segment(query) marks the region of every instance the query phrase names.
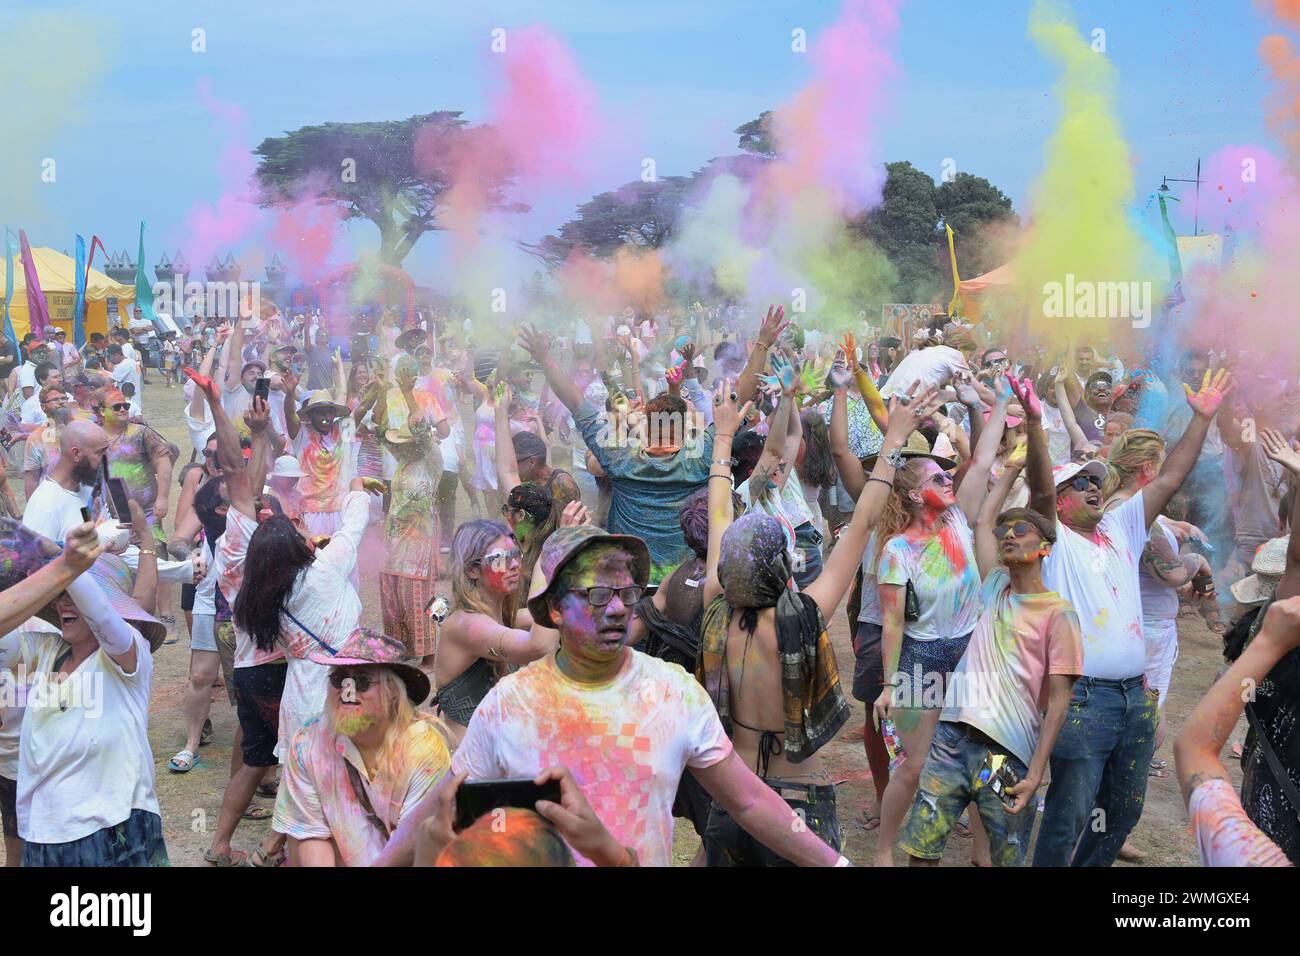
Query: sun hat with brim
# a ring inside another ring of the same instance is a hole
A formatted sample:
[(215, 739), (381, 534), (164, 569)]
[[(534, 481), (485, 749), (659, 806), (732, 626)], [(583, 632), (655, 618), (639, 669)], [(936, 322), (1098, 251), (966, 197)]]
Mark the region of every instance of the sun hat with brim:
[(927, 440), (919, 431), (914, 431), (909, 437), (907, 444), (901, 451), (903, 459), (925, 458), (933, 461), (944, 471), (950, 470), (956, 467), (956, 460), (936, 454)]
[(293, 455), (281, 455), (276, 459), (273, 469), (267, 477), (272, 478), (291, 478), (296, 479), (304, 477), (305, 473), (301, 468), (299, 461)]
[(356, 666), (379, 665), (393, 670), (402, 680), (406, 687), (408, 697), (413, 704), (419, 705), (429, 696), (431, 688), (430, 678), (419, 668), (406, 662), (408, 655), (406, 647), (402, 642), (380, 632), (364, 627), (356, 627), (331, 653), (326, 649), (309, 654), (309, 661), (329, 666)]
[(97, 559), (88, 572), (95, 581), (113, 609), (125, 621), (137, 629), (149, 644), (152, 654), (162, 646), (167, 635), (166, 625), (141, 607), (131, 596), (134, 585), (134, 574), (129, 566), (120, 556), (106, 552)]
[(1099, 481), (1104, 482), (1108, 475), (1107, 464), (1097, 459), (1091, 459), (1084, 462), (1071, 462), (1056, 466), (1053, 471), (1053, 483), (1056, 488), (1068, 482), (1081, 473), (1095, 476)]
[(1285, 570), (1287, 550), (1289, 546), (1290, 535), (1269, 540), (1258, 549), (1251, 566), (1252, 574), (1232, 584), (1230, 590), (1234, 598), (1240, 603), (1246, 605), (1261, 603), (1267, 600), (1280, 581)]
[(350, 414), (349, 409), (335, 402), (332, 395), (328, 390), (320, 389), (310, 393), (299, 409), (299, 415), (304, 416), (320, 410), (331, 410), (341, 417)]
[[(33, 575), (62, 553), (62, 549), (56, 542), (33, 531), (11, 517), (0, 515), (0, 591), (6, 590)], [(60, 621), (52, 603), (37, 612), (36, 616), (49, 623), (58, 626)]]
[(642, 587), (648, 582), (651, 564), (648, 548), (643, 540), (636, 536), (607, 533), (604, 529), (591, 525), (578, 525), (558, 529), (547, 538), (532, 579), (527, 605), (534, 621), (548, 621), (545, 598), (553, 583), (571, 560), (588, 547), (602, 543), (614, 544), (631, 554), (635, 582)]
[(424, 330), (417, 328), (411, 328), (398, 335), (395, 340), (396, 347), (404, 351), (409, 352), (420, 346), (428, 343), (428, 333)]

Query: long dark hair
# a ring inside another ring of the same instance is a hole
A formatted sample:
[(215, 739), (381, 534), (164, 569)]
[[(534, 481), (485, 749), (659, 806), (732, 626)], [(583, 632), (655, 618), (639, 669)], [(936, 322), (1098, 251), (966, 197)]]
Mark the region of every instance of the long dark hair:
[(821, 412), (816, 409), (809, 409), (801, 412), (801, 421), (802, 433), (805, 445), (805, 451), (801, 466), (797, 469), (801, 482), (804, 486), (818, 489), (831, 487), (837, 484), (838, 474), (832, 456), (827, 428)]
[(300, 573), (314, 561), (314, 553), (290, 519), (282, 516), (273, 516), (261, 523), (249, 542), (245, 563), (244, 580), (232, 609), (235, 626), (251, 636), (258, 650), (265, 652), (272, 650), (281, 632), (280, 619)]

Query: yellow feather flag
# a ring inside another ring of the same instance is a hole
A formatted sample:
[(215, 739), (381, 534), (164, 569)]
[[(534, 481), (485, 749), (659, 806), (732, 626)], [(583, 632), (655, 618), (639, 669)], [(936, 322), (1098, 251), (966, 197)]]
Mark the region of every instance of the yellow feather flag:
[(948, 313), (950, 317), (955, 315), (959, 296), (960, 279), (955, 251), (955, 237), (951, 226), (945, 223), (947, 238), (949, 249), (954, 288), (953, 296), (948, 306)]

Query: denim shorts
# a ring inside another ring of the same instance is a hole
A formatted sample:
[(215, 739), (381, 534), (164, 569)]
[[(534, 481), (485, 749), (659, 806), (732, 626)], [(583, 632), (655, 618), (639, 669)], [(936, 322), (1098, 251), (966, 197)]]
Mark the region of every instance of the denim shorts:
[[(706, 854), (706, 865), (710, 867), (785, 867), (794, 865), (752, 837), (715, 801), (711, 806), (703, 840)], [(837, 815), (834, 787), (784, 783), (772, 778), (763, 782), (781, 796), (801, 819), (806, 828), (838, 852), (842, 844), (842, 834)]]
[(1035, 802), (1032, 798), (1018, 814), (1009, 814), (1000, 798), (976, 778), (990, 753), (1004, 755), (1017, 775), (1023, 779), (1028, 770), (1022, 761), (969, 725), (940, 721), (922, 769), (915, 798), (900, 835), (899, 846), (912, 857), (927, 860), (941, 859), (950, 832), (967, 805), (974, 801), (989, 838), (991, 858), (995, 866), (1022, 866), (1026, 861), (1031, 834), (1036, 815)]
[(901, 690), (896, 691), (895, 707), (929, 710), (942, 709), (944, 696), (953, 672), (962, 658), (971, 637), (970, 633), (959, 637), (919, 640), (904, 634), (897, 671), (906, 678), (901, 682)]
[(824, 536), (810, 523), (805, 523), (795, 528), (795, 540), (797, 555), (796, 565), (791, 573), (800, 589), (804, 589), (816, 580), (823, 568), (823, 562), (821, 548)]
[(126, 820), (114, 826), (99, 830), (83, 838), (65, 843), (47, 844), (28, 842), (24, 843), (22, 863), (23, 867), (165, 867), (170, 865), (163, 835), (162, 821), (158, 814), (134, 808)]

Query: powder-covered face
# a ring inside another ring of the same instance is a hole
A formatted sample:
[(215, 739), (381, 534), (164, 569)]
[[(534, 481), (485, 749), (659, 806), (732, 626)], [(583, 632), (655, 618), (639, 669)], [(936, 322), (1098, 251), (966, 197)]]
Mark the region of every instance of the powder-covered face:
[(1008, 566), (1033, 563), (1045, 556), (1050, 547), (1032, 523), (1020, 520), (999, 523), (999, 529), (1007, 529), (998, 546), (999, 557), (1003, 564)]
[(1091, 532), (1100, 521), (1102, 516), (1102, 497), (1100, 487), (1095, 484), (1089, 484), (1086, 490), (1080, 491), (1074, 488), (1072, 482), (1057, 487), (1057, 511), (1061, 521), (1069, 527)]
[(253, 365), (244, 370), (241, 376), (241, 381), (246, 391), (251, 394), (255, 389), (257, 379), (262, 376), (262, 369), (258, 366)]
[[(384, 692), (381, 682), (383, 668), (377, 665), (337, 668), (345, 675), (342, 688), (334, 688), (332, 679), (328, 686), (334, 716), (333, 723), (336, 731), (350, 737), (366, 731), (384, 719)], [(368, 680), (368, 684), (363, 691), (362, 686)]]
[[(592, 663), (607, 663), (620, 655), (627, 639), (632, 613), (632, 605), (625, 605), (616, 592), (605, 607), (592, 607), (587, 594), (571, 589), (561, 598), (558, 609), (551, 610), (553, 625), (560, 629), (562, 646), (570, 657)], [(572, 589), (605, 587), (619, 589), (635, 585), (631, 555), (616, 546), (591, 547), (578, 555), (568, 567)]]
[(936, 463), (928, 459), (922, 459), (921, 468), (924, 476), (920, 484), (908, 494), (910, 499), (924, 509), (932, 511), (944, 511), (955, 503), (952, 480)]
[(306, 418), (313, 429), (323, 436), (331, 433), (337, 420), (336, 412), (328, 409), (322, 409), (309, 412)]
[(492, 555), (517, 550), (516, 542), (508, 536), (503, 536), (496, 539), (484, 554), (484, 559), (480, 560), (477, 570), (477, 579), (481, 588), (497, 596), (507, 596), (515, 592), (518, 586), (520, 575), (520, 561), (518, 556), (508, 559), (488, 559)]

